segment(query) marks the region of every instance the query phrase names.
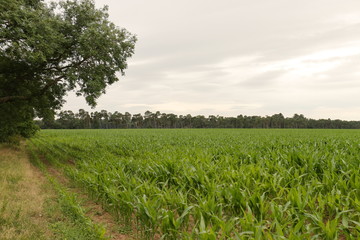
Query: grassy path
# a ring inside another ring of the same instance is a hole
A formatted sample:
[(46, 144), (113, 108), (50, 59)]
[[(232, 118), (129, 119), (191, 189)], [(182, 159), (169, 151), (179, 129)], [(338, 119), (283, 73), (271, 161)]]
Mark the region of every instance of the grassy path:
[(50, 239), (55, 237), (49, 227), (51, 219), (48, 217), (47, 206), (49, 200), (54, 198), (54, 193), (49, 187), (44, 176), (34, 167), (29, 163), (28, 158), (24, 151), (11, 149), (12, 148), (1, 147), (0, 150), (0, 239)]
[(62, 174), (61, 171), (45, 163), (34, 154), (30, 159), (23, 145), (18, 149), (2, 146), (0, 146), (0, 240), (11, 239), (21, 240), (35, 239), (39, 240), (46, 239), (72, 239), (76, 240), (107, 239), (133, 239), (130, 236), (119, 233), (117, 224), (108, 213), (107, 213), (97, 204), (92, 201), (78, 189), (72, 186)]

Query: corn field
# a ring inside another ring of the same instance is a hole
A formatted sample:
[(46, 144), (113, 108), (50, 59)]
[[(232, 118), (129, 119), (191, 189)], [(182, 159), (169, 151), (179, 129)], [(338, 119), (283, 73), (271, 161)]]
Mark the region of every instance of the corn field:
[(129, 130), (45, 130), (28, 142), (40, 155), (44, 156), (51, 164), (64, 168), (67, 175), (75, 182), (84, 189), (122, 224), (136, 230), (138, 238), (143, 239), (329, 239), (360, 239), (360, 130), (311, 130), (229, 129)]

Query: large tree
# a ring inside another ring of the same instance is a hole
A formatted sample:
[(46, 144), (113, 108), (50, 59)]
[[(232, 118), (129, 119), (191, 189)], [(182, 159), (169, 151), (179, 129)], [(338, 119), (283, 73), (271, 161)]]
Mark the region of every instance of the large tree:
[(107, 7), (98, 10), (92, 0), (64, 0), (57, 3), (46, 4), (43, 0), (0, 0), (0, 141), (6, 140), (9, 136), (19, 134), (25, 136), (29, 136), (34, 133), (32, 119), (36, 116), (42, 118), (52, 116), (55, 110), (59, 109), (64, 102), (64, 97), (68, 91), (75, 90), (78, 96), (84, 96), (89, 106), (95, 106), (97, 98), (105, 92), (105, 88), (118, 80), (117, 72), (123, 74), (127, 66), (127, 60), (134, 52), (136, 37), (124, 29), (120, 29), (108, 20)]

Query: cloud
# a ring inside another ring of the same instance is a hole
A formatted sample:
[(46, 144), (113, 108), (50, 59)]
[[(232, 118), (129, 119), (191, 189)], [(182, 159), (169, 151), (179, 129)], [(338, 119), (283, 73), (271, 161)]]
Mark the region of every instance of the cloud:
[[(144, 112), (147, 110), (179, 113), (227, 115), (270, 115), (280, 112), (290, 116), (295, 113), (302, 113), (310, 117), (320, 117), (331, 113), (327, 109), (338, 109), (330, 115), (337, 118), (360, 117), (360, 110), (352, 115), (348, 113), (356, 108), (359, 90), (360, 38), (360, 2), (356, 0), (341, 2), (322, 0), (315, 1), (307, 0), (297, 2), (285, 0), (259, 1), (230, 0), (225, 2), (204, 0), (192, 1), (188, 0), (171, 2), (164, 0), (147, 1), (143, 0), (124, 1), (96, 0), (98, 6), (109, 4), (110, 19), (117, 24), (137, 34), (139, 40), (136, 46), (135, 54), (130, 61), (125, 77), (120, 76), (120, 81), (107, 89), (107, 94), (101, 97), (97, 108), (112, 111)], [(88, 108), (81, 99), (70, 95), (64, 109)]]
[(278, 70), (274, 70), (272, 71), (267, 71), (257, 75), (238, 84), (238, 85), (246, 87), (257, 88), (271, 87), (275, 87), (277, 83), (277, 79), (283, 75), (284, 75), (284, 71)]
[[(350, 107), (342, 106), (340, 107), (318, 107), (312, 110), (308, 115), (311, 115), (313, 118), (318, 119), (324, 118), (352, 120), (355, 121), (359, 121), (358, 112), (360, 112), (360, 107)], [(341, 118), (339, 118), (338, 112), (341, 112)]]
[(236, 104), (232, 103), (216, 104), (196, 103), (178, 102), (166, 102), (168, 103), (154, 104), (125, 104), (121, 107), (128, 108), (140, 107), (140, 109), (146, 109), (152, 111), (159, 111), (169, 113), (173, 113), (181, 115), (189, 114), (196, 115), (205, 114), (203, 115), (212, 114), (223, 114), (228, 115), (227, 112), (231, 112), (235, 113), (240, 110), (253, 109), (257, 109), (261, 107), (261, 105), (253, 104)]

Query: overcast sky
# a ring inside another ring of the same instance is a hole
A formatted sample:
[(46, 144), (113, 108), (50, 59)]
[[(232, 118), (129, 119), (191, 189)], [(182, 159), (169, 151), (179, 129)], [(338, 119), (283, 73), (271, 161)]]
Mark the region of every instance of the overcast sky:
[(115, 24), (137, 35), (138, 39), (134, 55), (128, 62), (129, 66), (124, 77), (119, 75), (120, 81), (107, 88), (107, 93), (99, 99), (96, 109), (89, 108), (83, 99), (70, 94), (63, 108), (75, 111), (81, 108), (91, 111), (105, 109), (111, 112), (115, 111), (135, 113), (143, 113), (147, 110), (179, 114), (236, 116), (240, 114), (247, 115), (271, 115), (282, 112), (287, 117), (299, 112), (310, 118), (335, 118), (349, 120), (360, 120), (360, 0), (354, 0), (214, 0), (130, 0), (95, 0), (98, 7), (108, 4), (110, 18)]

